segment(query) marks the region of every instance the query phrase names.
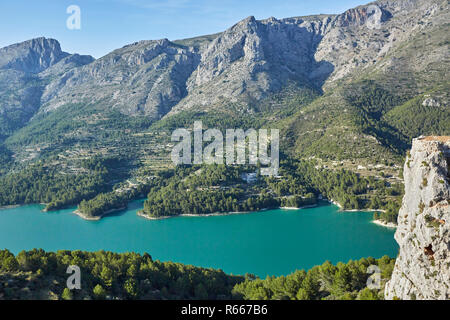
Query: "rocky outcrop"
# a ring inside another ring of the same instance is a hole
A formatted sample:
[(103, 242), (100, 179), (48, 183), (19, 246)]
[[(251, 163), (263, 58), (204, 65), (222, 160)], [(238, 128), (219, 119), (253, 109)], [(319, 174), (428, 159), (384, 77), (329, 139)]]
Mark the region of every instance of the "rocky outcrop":
[(422, 106), (429, 107), (440, 107), (440, 103), (434, 99), (432, 98), (427, 98), (423, 101)]
[(387, 284), (385, 290), (385, 299), (402, 299), (406, 300), (419, 299), (450, 299), (450, 137), (422, 137), (413, 140), (412, 148), (404, 166), (405, 193), (398, 217), (398, 226), (395, 237), (400, 249), (391, 280)]
[(383, 22), (387, 21), (391, 16), (390, 12), (381, 8), (375, 4), (370, 5), (366, 6), (348, 10), (343, 14), (339, 16), (337, 21), (340, 26), (360, 26), (364, 25), (371, 29), (381, 28)]
[(68, 53), (62, 51), (59, 42), (53, 39), (48, 39), (41, 37), (5, 47), (0, 49), (0, 69), (12, 69), (28, 73), (38, 73), (57, 63), (58, 62), (69, 55)]
[(71, 69), (83, 66), (88, 64), (96, 60), (92, 56), (86, 55), (72, 54), (65, 57), (58, 62), (40, 73), (39, 72), (39, 77), (42, 78), (59, 76)]
[(65, 105), (70, 109), (80, 105), (91, 107), (95, 112), (108, 114), (113, 110), (132, 116), (145, 115), (153, 122), (186, 110), (194, 113), (233, 109), (238, 114), (258, 112), (267, 99), (270, 108), (284, 98), (303, 100), (304, 91), (317, 95), (330, 92), (337, 86), (361, 75), (382, 72), (389, 75), (401, 74), (410, 79), (417, 79), (408, 73), (412, 69), (419, 69), (434, 79), (444, 72), (427, 72), (441, 68), (441, 62), (448, 60), (448, 49), (438, 36), (434, 45), (427, 44), (427, 55), (424, 50), (410, 49), (402, 53), (394, 50), (407, 47), (405, 43), (414, 43), (416, 34), (444, 34), (449, 16), (448, 3), (441, 0), (381, 0), (334, 15), (320, 15), (279, 19), (271, 18), (263, 20), (248, 17), (221, 33), (176, 41), (162, 40), (136, 42), (116, 50), (96, 60), (89, 56), (71, 55), (62, 51), (58, 42), (52, 39), (39, 38), (0, 49), (0, 140), (24, 125), (38, 112), (45, 113), (54, 111)]
[(0, 137), (9, 135), (26, 124), (31, 117), (38, 111), (41, 106), (41, 97), (45, 87), (51, 77), (57, 77), (71, 69), (93, 62), (94, 58), (90, 56), (74, 54), (70, 54), (62, 51), (58, 41), (41, 37), (27, 41), (11, 45), (0, 49)]
[(186, 81), (198, 64), (200, 58), (193, 48), (184, 47), (171, 42), (166, 39), (161, 40), (137, 42), (114, 51), (92, 63), (76, 69), (72, 69), (50, 83), (46, 88), (42, 97), (43, 111), (53, 110), (64, 104), (75, 103), (100, 104), (108, 109), (115, 109), (123, 113), (132, 115), (145, 114), (159, 119), (160, 115), (165, 114), (187, 94), (186, 87)]
[(323, 23), (319, 18), (309, 22), (301, 18), (280, 19), (271, 18), (259, 21), (250, 16), (231, 27), (221, 34), (202, 50), (200, 63), (188, 80), (187, 87), (189, 95), (176, 106), (173, 112), (199, 106), (209, 107), (223, 99), (234, 102), (240, 101), (247, 102), (252, 99), (259, 100), (272, 93), (280, 91), (289, 82), (320, 88), (323, 83), (333, 70), (333, 66), (325, 61), (317, 61), (314, 57), (315, 49), (320, 42)]
[[(278, 92), (289, 83), (294, 83), (300, 87), (309, 87), (325, 91), (335, 86), (346, 76), (373, 66), (380, 61), (399, 44), (411, 37), (424, 25), (431, 26), (444, 23), (444, 17), (448, 17), (445, 4), (439, 4), (439, 0), (418, 1), (414, 0), (388, 1), (384, 0), (350, 9), (339, 15), (321, 15), (280, 19), (271, 18), (263, 20), (257, 20), (251, 16), (241, 21), (225, 31), (200, 51), (201, 61), (187, 82), (188, 95), (175, 106), (169, 115), (188, 109), (210, 108), (224, 101), (240, 102), (244, 105), (249, 102), (259, 101), (271, 94)], [(446, 55), (446, 50), (442, 50), (434, 56), (420, 61), (415, 65), (426, 65), (432, 61), (437, 62)]]
[[(423, 25), (431, 26), (436, 21), (446, 21), (445, 8), (439, 0), (404, 0), (399, 1), (383, 0), (355, 8), (338, 15), (322, 15), (281, 19), (271, 18), (259, 21), (250, 16), (219, 34), (172, 42), (166, 39), (133, 43), (115, 51), (95, 61), (89, 56), (70, 55), (62, 51), (58, 42), (52, 39), (39, 38), (0, 49), (0, 68), (38, 74), (53, 79), (45, 88), (38, 106), (33, 106), (45, 112), (54, 110), (63, 105), (81, 103), (97, 105), (103, 105), (106, 110), (113, 109), (129, 115), (146, 115), (158, 119), (169, 113), (192, 108), (196, 110), (230, 102), (240, 102), (243, 110), (253, 103), (281, 90), (291, 83), (301, 87), (313, 88), (320, 92), (357, 69), (373, 65), (395, 45), (411, 35), (411, 31)], [(441, 55), (434, 52), (433, 57), (438, 61)]]

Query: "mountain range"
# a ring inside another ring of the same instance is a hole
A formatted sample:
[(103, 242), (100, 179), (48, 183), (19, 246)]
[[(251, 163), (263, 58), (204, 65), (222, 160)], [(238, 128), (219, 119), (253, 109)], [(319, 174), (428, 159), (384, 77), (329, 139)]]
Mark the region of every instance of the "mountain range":
[(326, 161), (356, 161), (360, 164), (387, 163), (401, 163), (413, 137), (424, 135), (450, 135), (449, 86), (449, 2), (441, 0), (381, 0), (348, 10), (342, 14), (258, 20), (248, 17), (221, 33), (174, 41), (164, 39), (131, 43), (96, 60), (92, 56), (64, 53), (56, 39), (37, 38), (0, 49), (0, 138), (1, 160), (5, 168), (12, 168), (38, 160), (53, 161), (65, 168), (70, 166), (70, 160), (89, 155), (128, 154), (137, 166), (162, 158), (168, 139), (160, 132), (182, 126), (191, 126), (194, 120), (203, 120), (206, 126), (280, 128), (282, 132), (281, 148), (285, 153), (304, 158), (313, 157)]

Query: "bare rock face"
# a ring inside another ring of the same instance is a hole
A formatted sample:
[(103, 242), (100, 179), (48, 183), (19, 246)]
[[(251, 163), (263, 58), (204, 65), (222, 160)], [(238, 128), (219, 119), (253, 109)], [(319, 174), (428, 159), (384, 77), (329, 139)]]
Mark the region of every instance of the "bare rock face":
[(41, 37), (5, 47), (0, 49), (0, 69), (13, 69), (19, 71), (30, 73), (38, 73), (55, 64), (65, 57), (67, 57), (69, 54), (61, 50), (59, 42), (53, 39), (48, 39)]
[(381, 8), (375, 4), (370, 5), (366, 6), (348, 10), (344, 14), (340, 15), (337, 21), (338, 25), (343, 27), (346, 26), (365, 26), (370, 29), (380, 28), (383, 22), (387, 21), (391, 16), (389, 12)]
[(74, 54), (70, 54), (62, 51), (58, 41), (41, 37), (5, 47), (0, 49), (0, 138), (8, 135), (25, 125), (30, 118), (38, 111), (41, 105), (41, 97), (48, 79), (52, 77), (56, 77), (69, 70), (92, 62), (94, 58), (90, 56)]
[(207, 111), (231, 107), (245, 113), (265, 98), (289, 88), (299, 89), (308, 88), (318, 93), (329, 92), (348, 78), (381, 70), (387, 74), (403, 73), (410, 69), (425, 74), (448, 59), (448, 49), (443, 45), (435, 46), (424, 56), (419, 55), (420, 50), (411, 50), (414, 54), (395, 52), (414, 40), (418, 34), (427, 33), (432, 35), (446, 26), (450, 15), (447, 0), (380, 0), (347, 11), (338, 15), (319, 15), (281, 19), (270, 18), (263, 20), (248, 17), (221, 33), (176, 41), (162, 40), (136, 42), (116, 50), (96, 60), (89, 56), (71, 55), (62, 51), (58, 42), (52, 39), (38, 38), (0, 49), (0, 117), (0, 135), (8, 135), (24, 125), (37, 113), (52, 112), (65, 105), (73, 109), (78, 105), (87, 105), (100, 112), (118, 111), (124, 114), (134, 116), (144, 115), (155, 121), (182, 111)]
[[(361, 72), (379, 62), (400, 43), (406, 41), (423, 26), (441, 25), (448, 17), (446, 6), (437, 0), (420, 1), (416, 0), (405, 0), (397, 1), (383, 0), (348, 10), (338, 15), (320, 15), (279, 19), (271, 18), (263, 20), (257, 20), (251, 16), (239, 22), (219, 35), (215, 39), (200, 50), (201, 59), (199, 64), (187, 81), (188, 95), (172, 108), (168, 116), (183, 110), (191, 109), (196, 110), (210, 108), (224, 101), (243, 103), (257, 101), (285, 87), (287, 83), (294, 83), (300, 87), (305, 86), (326, 91), (338, 84), (340, 80), (356, 71)], [(441, 51), (431, 58), (418, 60), (415, 66), (426, 66), (431, 60), (438, 61), (447, 53)]]
[(88, 55), (70, 54), (62, 59), (58, 62), (45, 70), (39, 73), (39, 77), (42, 78), (59, 76), (71, 69), (83, 66), (89, 64), (95, 60), (93, 57)]
[(202, 50), (200, 63), (188, 80), (187, 85), (189, 96), (177, 105), (173, 112), (197, 106), (207, 106), (217, 103), (223, 98), (235, 102), (241, 100), (254, 99), (258, 100), (271, 93), (279, 91), (290, 81), (302, 84), (308, 84), (319, 88), (333, 70), (333, 66), (325, 61), (316, 61), (314, 57), (314, 51), (321, 39), (321, 28), (323, 24), (321, 20), (307, 21), (300, 18), (294, 18), (278, 20), (274, 18), (259, 21), (250, 16), (231, 27), (221, 34)]
[(199, 55), (192, 49), (177, 45), (165, 39), (160, 40), (137, 42), (114, 51), (107, 55), (83, 67), (70, 70), (52, 82), (46, 87), (42, 97), (43, 111), (53, 110), (64, 104), (73, 103), (102, 103), (105, 107), (118, 110), (125, 114), (146, 114), (158, 119), (161, 114), (165, 114), (179, 101), (186, 95), (186, 81), (199, 62)]
[(413, 140), (412, 149), (406, 160), (404, 169), (405, 189), (405, 194), (398, 218), (398, 227), (394, 237), (401, 248), (396, 263), (391, 280), (387, 284), (385, 290), (385, 299), (401, 299), (405, 300), (420, 299), (450, 299), (450, 137), (422, 137)]
[(434, 99), (432, 98), (427, 98), (423, 101), (422, 106), (429, 107), (440, 107), (440, 103)]

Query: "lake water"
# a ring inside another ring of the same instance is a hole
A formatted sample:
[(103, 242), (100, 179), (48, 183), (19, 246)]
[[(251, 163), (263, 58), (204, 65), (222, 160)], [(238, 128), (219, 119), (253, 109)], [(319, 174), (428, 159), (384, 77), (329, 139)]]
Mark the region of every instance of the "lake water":
[(334, 263), (371, 256), (377, 258), (386, 255), (393, 257), (397, 255), (398, 247), (393, 237), (395, 230), (376, 225), (371, 222), (372, 214), (364, 212), (339, 212), (336, 206), (323, 203), (319, 207), (296, 210), (271, 210), (238, 215), (200, 217), (179, 217), (161, 220), (150, 220), (137, 216), (136, 212), (142, 208), (143, 200), (131, 202), (127, 210), (104, 218), (99, 221), (86, 221), (72, 213), (74, 208), (47, 213), (41, 212), (42, 205), (31, 205), (0, 210), (0, 248), (6, 248), (15, 253), (34, 248), (42, 248), (47, 251), (54, 251), (62, 249), (91, 251), (104, 250), (118, 252), (148, 252), (155, 260), (179, 262), (198, 266), (219, 268), (228, 273), (239, 274), (252, 273), (262, 277), (269, 275), (286, 275), (298, 269), (308, 269), (329, 260)]

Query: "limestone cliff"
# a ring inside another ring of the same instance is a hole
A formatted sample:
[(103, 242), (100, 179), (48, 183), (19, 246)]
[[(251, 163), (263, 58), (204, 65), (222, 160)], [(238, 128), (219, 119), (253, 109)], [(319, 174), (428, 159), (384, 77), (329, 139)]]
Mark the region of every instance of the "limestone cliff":
[(398, 227), (394, 237), (401, 248), (396, 263), (391, 280), (387, 284), (385, 290), (385, 299), (450, 299), (450, 189), (449, 185), (450, 175), (450, 137), (421, 137), (413, 140), (412, 148), (406, 160), (404, 170), (405, 194), (398, 218)]

